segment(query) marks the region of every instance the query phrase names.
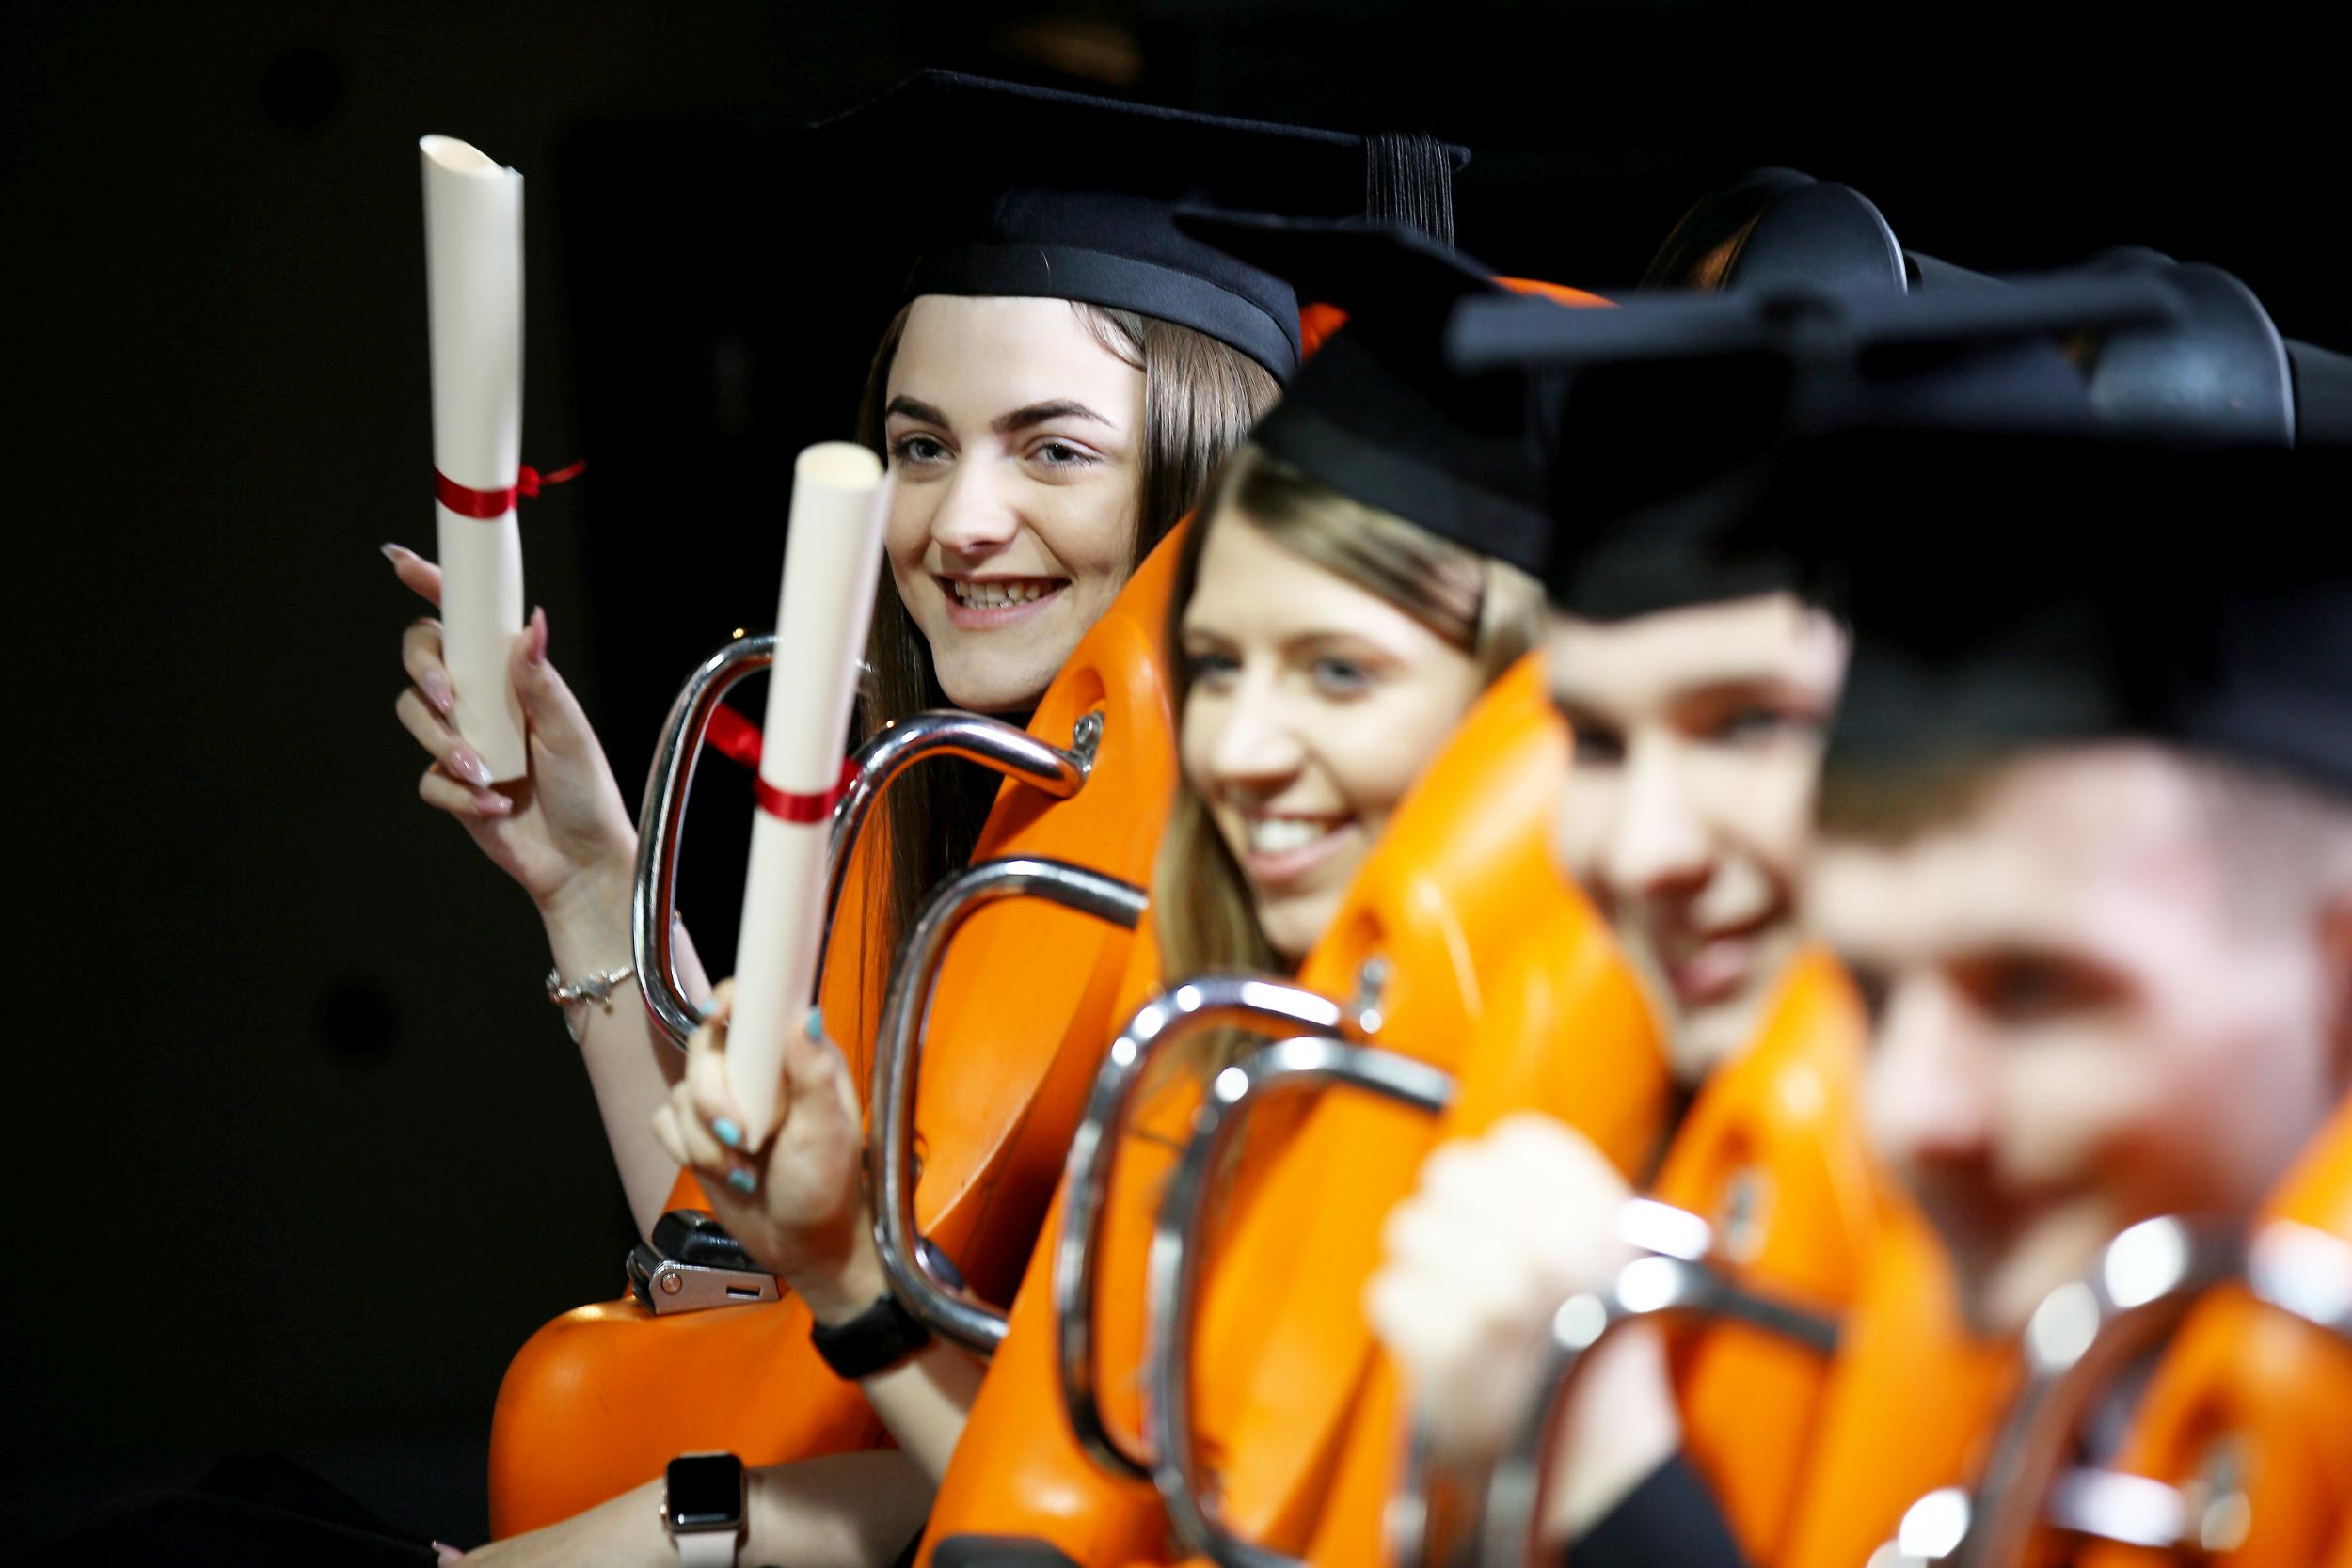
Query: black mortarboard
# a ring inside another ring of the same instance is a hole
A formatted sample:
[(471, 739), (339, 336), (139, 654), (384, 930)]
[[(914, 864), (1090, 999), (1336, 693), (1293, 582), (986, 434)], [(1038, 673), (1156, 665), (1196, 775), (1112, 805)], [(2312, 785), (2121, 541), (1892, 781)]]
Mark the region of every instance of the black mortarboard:
[[(1349, 319), (1303, 366), (1279, 404), (1251, 433), (1255, 443), (1337, 490), (1476, 551), (1534, 572), (1542, 567), (1549, 528), (1548, 478), (1542, 466), (1525, 376), (1513, 369), (1466, 373), (1449, 368), (1442, 344), (1454, 307), (1472, 296), (1514, 297), (1475, 263), (1398, 229), (1188, 211), (1177, 219), (1184, 230), (1290, 280), (1301, 293), (1346, 310)], [(1535, 298), (1539, 309), (1567, 314), (1568, 307)]]
[[(1448, 335), (1453, 362), (1469, 370), (1514, 364), (1561, 375), (1558, 413), (1549, 420), (1554, 525), (1545, 576), (1555, 603), (1581, 615), (1610, 620), (1779, 589), (1807, 589), (1795, 562), (1756, 528), (1734, 529), (1753, 507), (1775, 450), (1808, 435), (1860, 428), (2087, 431), (2094, 420), (2081, 370), (2058, 345), (2058, 337), (2161, 319), (2177, 307), (2166, 286), (2147, 277), (2113, 277), (1913, 295), (1892, 290), (1645, 295), (1596, 311), (1544, 310), (1522, 299), (1468, 300), (1457, 308)], [(1908, 533), (1899, 505), (1889, 499), (1884, 526)]]
[(2051, 744), (2143, 737), (2281, 769), (2352, 795), (2352, 454), (2249, 447), (2185, 449), (2080, 439), (1880, 433), (1804, 444), (1782, 454), (1757, 515), (1809, 559), (1834, 564), (1856, 641), (1832, 750), (1837, 767), (1902, 764)]
[[(2251, 290), (2234, 276), (2209, 264), (2177, 261), (2153, 250), (2125, 247), (2057, 276), (2098, 276), (2131, 271), (2162, 277), (2179, 296), (2181, 309), (2165, 323), (2106, 334), (2085, 359), (2093, 409), (2104, 428), (2155, 438), (2289, 445), (2352, 445), (2352, 357), (2283, 337)], [(1643, 288), (1770, 293), (1793, 286), (1818, 292), (1931, 293), (2000, 286), (2019, 279), (1987, 276), (1903, 247), (1879, 209), (1858, 191), (1784, 167), (1754, 169), (1692, 204), (1660, 248), (1643, 277)]]
[(1365, 136), (1160, 108), (928, 70), (875, 100), (816, 128), (821, 155), (866, 188), (884, 243), (913, 261), (900, 298), (927, 293), (1063, 298), (1149, 314), (1205, 332), (1286, 378), (1300, 357), (1297, 301), (1286, 281), (1178, 230), (1171, 209), (1185, 200), (1298, 215), (1376, 218), (1415, 223), (1451, 240), (1450, 174), (1469, 154), (1422, 137)]

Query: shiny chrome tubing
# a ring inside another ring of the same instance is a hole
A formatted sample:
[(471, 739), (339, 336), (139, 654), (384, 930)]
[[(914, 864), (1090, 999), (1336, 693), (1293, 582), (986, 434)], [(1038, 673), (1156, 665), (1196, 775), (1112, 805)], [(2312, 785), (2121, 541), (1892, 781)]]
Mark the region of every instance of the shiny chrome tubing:
[(1190, 1408), (1191, 1354), (1208, 1211), (1207, 1188), (1254, 1104), (1274, 1093), (1327, 1085), (1354, 1087), (1436, 1115), (1453, 1100), (1454, 1080), (1436, 1067), (1403, 1055), (1317, 1037), (1279, 1041), (1219, 1074), (1210, 1090), (1159, 1210), (1150, 1255), (1146, 1379), (1147, 1434), (1154, 1453), (1152, 1475), (1179, 1540), (1226, 1568), (1299, 1568), (1297, 1560), (1248, 1541), (1227, 1528), (1207, 1505), (1209, 1490), (1196, 1471)]
[[(676, 874), (688, 798), (712, 714), (725, 692), (744, 676), (773, 662), (776, 641), (772, 635), (735, 639), (698, 665), (674, 703), (657, 743), (639, 820), (639, 843), (631, 901), (632, 951), (641, 990), (658, 1033), (681, 1048), (700, 1020), (676, 974), (674, 933)], [(913, 716), (869, 739), (852, 754), (850, 776), (832, 816), (825, 925), (828, 940), (852, 850), (876, 797), (907, 768), (930, 757), (952, 756), (978, 762), (1060, 800), (1077, 792), (1089, 773), (1103, 724), (1100, 714), (1087, 714), (1077, 722), (1070, 750), (1057, 748), (1003, 721), (956, 710), (934, 710)]]
[(2207, 1289), (2244, 1273), (2245, 1248), (2227, 1234), (2173, 1216), (2136, 1224), (2111, 1241), (2087, 1274), (2053, 1291), (2036, 1307), (2023, 1336), (2026, 1379), (1996, 1439), (1978, 1487), (1944, 1540), (1921, 1542), (1912, 1521), (1927, 1501), (1906, 1513), (1905, 1528), (1918, 1544), (1946, 1548), (1924, 1559), (1969, 1564), (1973, 1568), (2009, 1568), (2027, 1562), (2032, 1540), (2045, 1522), (2086, 1536), (2106, 1536), (2142, 1545), (2161, 1510), (2148, 1510), (2142, 1491), (2093, 1484), (2066, 1468), (2085, 1419), (2117, 1375), (2171, 1333)]
[(1147, 1067), (1161, 1054), (1211, 1029), (1238, 1028), (1273, 1037), (1305, 1033), (1349, 1039), (1358, 1037), (1355, 1018), (1330, 999), (1284, 982), (1246, 975), (1207, 975), (1168, 988), (1140, 1007), (1105, 1053), (1073, 1139), (1065, 1170), (1061, 1227), (1053, 1261), (1053, 1287), (1061, 1389), (1065, 1410), (1082, 1447), (1107, 1471), (1139, 1480), (1151, 1478), (1150, 1461), (1125, 1452), (1106, 1427), (1096, 1397), (1092, 1334), (1096, 1276), (1110, 1176), (1124, 1124), (1130, 1092)]
[(2288, 1219), (2271, 1219), (2256, 1231), (2249, 1248), (2248, 1278), (2254, 1294), (2265, 1303), (2352, 1342), (2352, 1244), (2340, 1236)]
[(773, 662), (776, 639), (771, 635), (734, 639), (697, 666), (674, 702), (657, 742), (638, 824), (639, 841), (631, 899), (632, 952), (641, 991), (657, 1032), (681, 1049), (700, 1020), (699, 1010), (686, 995), (675, 972), (675, 879), (686, 804), (710, 719), (723, 694), (741, 678)]
[(1075, 795), (1089, 778), (1103, 731), (1102, 714), (1089, 713), (1076, 721), (1069, 750), (1056, 747), (1002, 720), (953, 709), (926, 710), (888, 728), (861, 746), (851, 757), (852, 770), (833, 816), (827, 897), (827, 935), (838, 908), (850, 858), (876, 798), (916, 762), (953, 756), (977, 763), (1059, 800)]
[(867, 1148), (868, 1184), (875, 1205), (875, 1239), (895, 1297), (936, 1334), (986, 1356), (1006, 1335), (1006, 1315), (931, 1270), (921, 1253), (914, 1211), (914, 1118), (916, 1077), (935, 985), (950, 942), (968, 918), (993, 904), (1017, 898), (1043, 899), (1131, 930), (1137, 925), (1147, 902), (1143, 889), (1074, 864), (1039, 858), (1010, 858), (981, 863), (949, 879), (930, 898), (910, 933), (894, 972), (882, 1016), (869, 1100), (873, 1129)]
[(1535, 1386), (1540, 1393), (1491, 1467), (1473, 1460), (1444, 1460), (1425, 1426), (1415, 1424), (1396, 1520), (1398, 1561), (1422, 1568), (1526, 1568), (1534, 1560), (1534, 1537), (1550, 1440), (1586, 1354), (1604, 1335), (1627, 1322), (1677, 1312), (1742, 1322), (1829, 1356), (1837, 1345), (1837, 1323), (1813, 1310), (1752, 1291), (1705, 1260), (1713, 1244), (1711, 1229), (1701, 1217), (1652, 1199), (1635, 1198), (1620, 1208), (1616, 1227), (1620, 1237), (1644, 1252), (1621, 1269), (1608, 1292), (1573, 1295), (1553, 1316), (1547, 1368)]

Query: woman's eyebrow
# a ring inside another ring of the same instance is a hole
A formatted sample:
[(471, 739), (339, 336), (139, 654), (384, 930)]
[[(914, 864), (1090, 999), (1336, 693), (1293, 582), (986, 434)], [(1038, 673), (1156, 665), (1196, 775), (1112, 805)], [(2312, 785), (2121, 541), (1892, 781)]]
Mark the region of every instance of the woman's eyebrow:
[(951, 423), (938, 408), (904, 394), (891, 398), (885, 407), (885, 414), (899, 414), (925, 423), (949, 428)]
[(1068, 398), (1041, 402), (1020, 407), (991, 420), (991, 430), (996, 434), (1004, 435), (1058, 419), (1069, 418), (1090, 420), (1108, 426), (1112, 422), (1082, 403)]

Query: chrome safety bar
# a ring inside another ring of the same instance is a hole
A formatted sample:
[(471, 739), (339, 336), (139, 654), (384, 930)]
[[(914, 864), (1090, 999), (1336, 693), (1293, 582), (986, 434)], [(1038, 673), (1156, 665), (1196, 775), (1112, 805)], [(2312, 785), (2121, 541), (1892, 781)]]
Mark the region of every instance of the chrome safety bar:
[(2026, 1377), (1972, 1494), (1955, 1486), (1928, 1494), (1906, 1511), (1892, 1546), (1898, 1562), (2009, 1568), (2028, 1562), (2036, 1534), (2045, 1527), (2146, 1547), (2190, 1546), (2197, 1534), (2185, 1495), (2161, 1481), (2069, 1465), (2085, 1420), (2116, 1377), (2172, 1333), (2207, 1289), (2243, 1273), (2246, 1253), (2236, 1237), (2175, 1216), (2133, 1225), (2109, 1242), (2090, 1270), (2046, 1294), (2027, 1321), (2022, 1340)]
[(1226, 1568), (1300, 1568), (1298, 1560), (1244, 1539), (1217, 1518), (1208, 1503), (1211, 1487), (1197, 1470), (1192, 1430), (1190, 1371), (1208, 1211), (1207, 1190), (1253, 1105), (1276, 1093), (1332, 1085), (1359, 1089), (1436, 1116), (1451, 1103), (1454, 1084), (1440, 1069), (1401, 1054), (1321, 1037), (1297, 1037), (1276, 1043), (1221, 1072), (1213, 1082), (1159, 1210), (1150, 1254), (1146, 1371), (1147, 1438), (1153, 1451), (1152, 1477), (1180, 1542)]
[[(658, 1034), (681, 1048), (701, 1018), (676, 974), (675, 938), (675, 883), (687, 803), (708, 726), (722, 698), (739, 679), (772, 663), (777, 639), (769, 635), (735, 639), (701, 661), (675, 700), (658, 739), (639, 819), (639, 839), (631, 900), (631, 945), (640, 989)], [(1075, 794), (1089, 773), (1103, 721), (1097, 713), (1081, 718), (1068, 750), (1058, 749), (1001, 720), (953, 710), (935, 710), (914, 716), (869, 739), (852, 755), (850, 780), (832, 813), (826, 920), (828, 939), (852, 850), (874, 800), (904, 768), (931, 756), (957, 756), (983, 764), (1058, 799)]]
[(986, 1356), (1006, 1335), (1006, 1315), (934, 1271), (924, 1256), (915, 1218), (914, 1119), (915, 1085), (935, 988), (950, 943), (967, 920), (987, 907), (1020, 897), (1044, 900), (1133, 930), (1146, 905), (1145, 890), (1084, 867), (1042, 858), (1010, 858), (980, 863), (948, 879), (930, 897), (909, 934), (893, 974), (882, 1012), (869, 1097), (873, 1125), (866, 1154), (876, 1242), (894, 1294), (910, 1312), (942, 1337)]
[(1093, 1330), (1097, 1276), (1110, 1180), (1133, 1090), (1149, 1066), (1168, 1052), (1216, 1028), (1236, 1028), (1272, 1037), (1305, 1033), (1357, 1041), (1362, 1037), (1362, 1019), (1327, 998), (1287, 983), (1248, 974), (1206, 975), (1166, 989), (1138, 1009), (1110, 1047), (1092, 1086), (1065, 1165), (1061, 1227), (1053, 1260), (1053, 1293), (1061, 1391), (1065, 1410), (1083, 1449), (1113, 1474), (1150, 1480), (1150, 1460), (1128, 1453), (1107, 1428), (1096, 1395)]
[(1500, 1455), (1492, 1460), (1445, 1455), (1425, 1422), (1417, 1422), (1408, 1448), (1406, 1478), (1391, 1522), (1398, 1561), (1425, 1568), (1525, 1568), (1534, 1560), (1534, 1539), (1549, 1449), (1578, 1374), (1594, 1345), (1621, 1324), (1673, 1313), (1741, 1322), (1828, 1356), (1837, 1345), (1838, 1323), (1815, 1309), (1755, 1291), (1708, 1260), (1715, 1243), (1710, 1225), (1697, 1214), (1652, 1199), (1635, 1198), (1621, 1206), (1614, 1228), (1643, 1254), (1624, 1265), (1606, 1292), (1572, 1295), (1553, 1315), (1538, 1394)]

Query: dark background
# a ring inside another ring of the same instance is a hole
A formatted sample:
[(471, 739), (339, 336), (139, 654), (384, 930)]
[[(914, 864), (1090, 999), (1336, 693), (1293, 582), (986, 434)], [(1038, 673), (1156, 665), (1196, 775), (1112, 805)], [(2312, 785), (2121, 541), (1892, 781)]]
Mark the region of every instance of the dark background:
[[(843, 237), (803, 221), (781, 133), (930, 62), (1116, 89), (1168, 103), (1356, 128), (1422, 127), (1478, 150), (1456, 195), (1463, 245), (1502, 270), (1602, 288), (1630, 279), (1689, 200), (1751, 164), (1784, 162), (1865, 189), (1908, 245), (1981, 269), (2058, 264), (2129, 241), (2236, 270), (2291, 334), (2344, 345), (2345, 105), (2302, 6), (2238, 4), (2173, 32), (2145, 8), (2104, 21), (2057, 8), (1821, 8), (1721, 0), (1188, 0), (994, 11), (926, 0), (657, 7), (584, 3), (9, 7), (0, 42), (0, 208), (9, 268), (7, 536), (14, 577), (16, 996), (7, 1126), (14, 1158), (0, 1543), (229, 1449), (283, 1449), (428, 1533), (479, 1540), (487, 1417), (504, 1360), (539, 1322), (615, 1290), (629, 1227), (582, 1075), (537, 983), (547, 958), (528, 904), (412, 793), (421, 757), (392, 719), (398, 630), (415, 610), (375, 551), (385, 538), (432, 549), (417, 135), (462, 135), (529, 176), (529, 461), (592, 460), (590, 477), (525, 511), (532, 597), (549, 610), (555, 651), (633, 784), (675, 682), (729, 629), (771, 617), (790, 453), (843, 434), (878, 317), (842, 290)], [(741, 785), (716, 768), (685, 897), (708, 952), (727, 953)], [(2085, 520), (2097, 548), (2183, 547), (2112, 518)], [(920, 201), (919, 168), (872, 199)]]

